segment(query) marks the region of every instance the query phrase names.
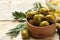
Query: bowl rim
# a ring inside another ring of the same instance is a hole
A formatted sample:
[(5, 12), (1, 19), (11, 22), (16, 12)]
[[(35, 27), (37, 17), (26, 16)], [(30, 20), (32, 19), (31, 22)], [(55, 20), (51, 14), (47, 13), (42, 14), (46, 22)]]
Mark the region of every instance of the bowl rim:
[(31, 27), (40, 28), (48, 28), (48, 26), (51, 26), (55, 24), (56, 26), (56, 22), (52, 24), (47, 26), (43, 26), (39, 27), (33, 25), (28, 22), (26, 18), (26, 23), (28, 23)]

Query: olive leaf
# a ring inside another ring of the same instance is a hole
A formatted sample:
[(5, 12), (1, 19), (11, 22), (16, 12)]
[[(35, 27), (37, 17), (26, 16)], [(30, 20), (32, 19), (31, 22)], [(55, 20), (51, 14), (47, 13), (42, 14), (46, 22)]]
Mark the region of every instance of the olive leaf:
[(26, 18), (26, 14), (22, 12), (18, 12), (17, 11), (13, 12), (12, 16), (13, 15), (15, 19), (22, 20), (25, 18)]
[(26, 29), (26, 27), (25, 23), (23, 24), (19, 24), (14, 28), (10, 29), (9, 32), (5, 33), (8, 35), (12, 37), (17, 37), (17, 36), (21, 30)]
[(38, 10), (43, 7), (40, 2), (37, 2), (32, 5), (35, 6), (27, 11), (27, 12), (34, 11)]
[(32, 4), (34, 5), (33, 9), (36, 10), (38, 10), (43, 7), (42, 6), (40, 3), (40, 2)]

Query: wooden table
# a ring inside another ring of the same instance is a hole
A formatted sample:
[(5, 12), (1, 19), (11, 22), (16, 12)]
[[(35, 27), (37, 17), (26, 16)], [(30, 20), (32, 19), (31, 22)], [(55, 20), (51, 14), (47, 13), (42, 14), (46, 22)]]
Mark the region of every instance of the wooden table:
[[(8, 32), (9, 29), (13, 28), (18, 24), (20, 23), (16, 21), (0, 21), (0, 40), (8, 40), (6, 39), (11, 40), (22, 40), (21, 34), (18, 35), (18, 37), (11, 39), (9, 39), (11, 38), (4, 33)], [(55, 34), (51, 36), (44, 39), (37, 39), (31, 38), (28, 40), (59, 40), (59, 36), (56, 32)]]

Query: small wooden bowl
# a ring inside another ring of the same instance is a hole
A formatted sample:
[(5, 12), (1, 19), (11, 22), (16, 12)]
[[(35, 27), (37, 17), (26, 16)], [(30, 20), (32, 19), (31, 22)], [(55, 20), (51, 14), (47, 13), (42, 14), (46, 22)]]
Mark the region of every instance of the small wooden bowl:
[(32, 25), (26, 20), (26, 27), (27, 29), (30, 33), (32, 37), (39, 38), (44, 38), (50, 36), (55, 33), (56, 27), (56, 23), (53, 24), (48, 26), (42, 27), (40, 27)]

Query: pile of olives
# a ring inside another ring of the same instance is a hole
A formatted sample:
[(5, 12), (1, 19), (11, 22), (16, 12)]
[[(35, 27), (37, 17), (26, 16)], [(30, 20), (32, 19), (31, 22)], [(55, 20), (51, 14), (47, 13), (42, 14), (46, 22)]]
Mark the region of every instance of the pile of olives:
[[(51, 15), (53, 12), (48, 10), (47, 8), (40, 8), (38, 11), (31, 11), (31, 12), (27, 12), (26, 17), (28, 22), (31, 24), (35, 26), (38, 26), (41, 27), (41, 26), (47, 26), (52, 24), (55, 23), (55, 16), (54, 15)], [(50, 14), (50, 13), (52, 13)]]

